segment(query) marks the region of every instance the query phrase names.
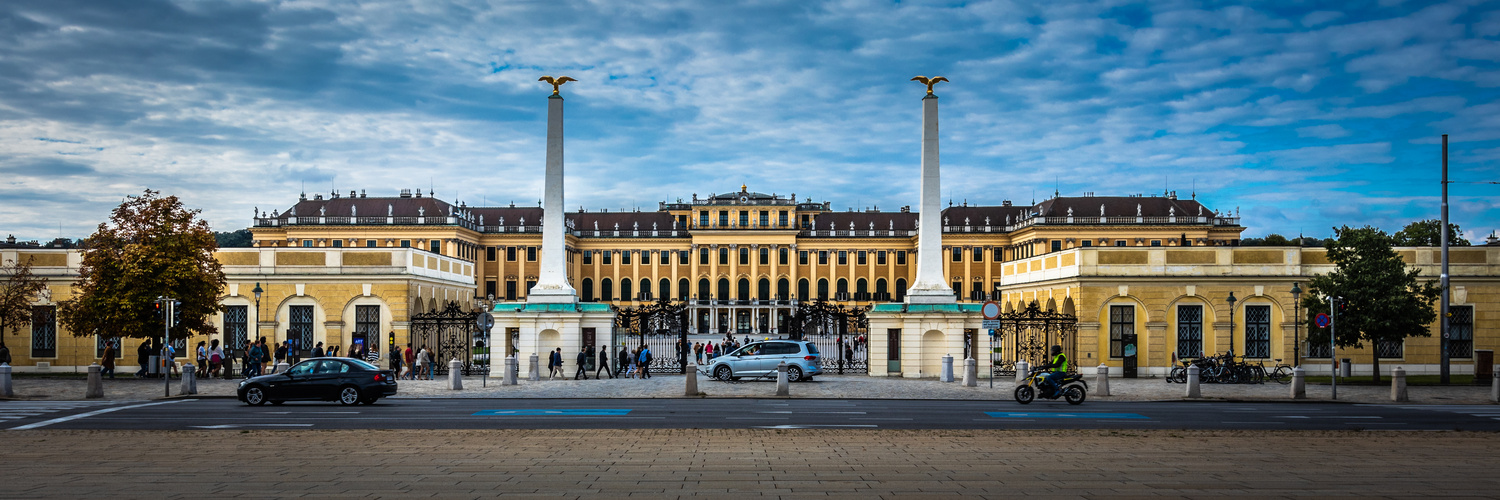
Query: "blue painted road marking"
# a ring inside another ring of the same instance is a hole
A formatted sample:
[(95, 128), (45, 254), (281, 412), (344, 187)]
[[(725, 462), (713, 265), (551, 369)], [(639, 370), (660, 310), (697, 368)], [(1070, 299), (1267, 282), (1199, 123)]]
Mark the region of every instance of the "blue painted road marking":
[(1150, 418), (1139, 414), (1129, 413), (1027, 413), (1005, 412), (984, 412), (989, 416), (995, 418), (1083, 418), (1106, 419), (1148, 419)]
[(623, 416), (629, 413), (631, 409), (523, 409), (521, 410), (484, 410), (474, 413), (473, 416)]

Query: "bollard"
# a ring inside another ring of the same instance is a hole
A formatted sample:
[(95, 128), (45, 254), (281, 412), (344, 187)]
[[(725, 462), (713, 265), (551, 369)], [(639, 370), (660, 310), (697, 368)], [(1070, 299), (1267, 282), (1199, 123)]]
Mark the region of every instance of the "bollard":
[(1194, 365), (1188, 368), (1187, 373), (1186, 398), (1201, 398), (1200, 383), (1200, 370), (1198, 366)]
[(449, 363), (448, 384), (450, 390), (463, 390), (462, 381), (463, 362), (456, 359), (451, 359)]
[(12, 367), (6, 363), (0, 363), (0, 397), (13, 398), (14, 394), (12, 383)]
[(534, 353), (529, 356), (529, 372), (528, 381), (540, 381), (539, 366), (539, 354)]
[(966, 387), (977, 387), (977, 361), (972, 358), (964, 359), (964, 366), (963, 385)]
[(789, 396), (789, 382), (787, 374), (787, 366), (784, 360), (778, 364), (778, 373), (776, 395), (779, 396)]
[(1305, 369), (1298, 367), (1293, 369), (1290, 399), (1306, 399)]
[(285, 373), (290, 367), (289, 363), (283, 362), (275, 364), (273, 373)]
[[(1494, 402), (1500, 402), (1500, 365), (1492, 372), (1492, 385), (1490, 399)], [(5, 375), (5, 390), (9, 392), (9, 383), (8, 370)]]
[(1391, 401), (1404, 402), (1409, 401), (1407, 390), (1406, 373), (1403, 367), (1397, 366), (1392, 372)]
[(950, 353), (942, 357), (942, 363), (940, 375), (940, 382), (953, 382), (954, 380), (953, 358)]
[(179, 391), (179, 395), (193, 395), (197, 394), (196, 385), (196, 367), (191, 364), (183, 364), (182, 373)]
[(515, 354), (505, 358), (504, 372), (502, 385), (518, 385), (518, 378), (519, 362)]
[(1109, 366), (1102, 364), (1096, 368), (1096, 387), (1094, 391), (1096, 396), (1110, 396), (1108, 374), (1109, 376)]
[(698, 368), (696, 364), (689, 364), (686, 369), (686, 374), (685, 391), (684, 395), (688, 397), (693, 397), (698, 396), (697, 381)]
[(1017, 361), (1015, 364), (1015, 382), (1017, 386), (1025, 383), (1029, 375), (1029, 364), (1024, 361)]
[(86, 398), (93, 399), (104, 397), (101, 372), (102, 368), (99, 364), (95, 363), (88, 367), (88, 381), (86, 393)]

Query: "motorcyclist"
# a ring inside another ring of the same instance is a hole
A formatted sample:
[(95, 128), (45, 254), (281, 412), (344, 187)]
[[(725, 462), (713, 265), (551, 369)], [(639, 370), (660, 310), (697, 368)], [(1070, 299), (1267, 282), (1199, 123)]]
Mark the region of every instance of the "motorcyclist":
[(1052, 397), (1053, 392), (1057, 389), (1068, 370), (1069, 361), (1060, 345), (1052, 345), (1050, 351), (1049, 362), (1037, 368), (1049, 371), (1042, 384), (1043, 393), (1043, 397)]

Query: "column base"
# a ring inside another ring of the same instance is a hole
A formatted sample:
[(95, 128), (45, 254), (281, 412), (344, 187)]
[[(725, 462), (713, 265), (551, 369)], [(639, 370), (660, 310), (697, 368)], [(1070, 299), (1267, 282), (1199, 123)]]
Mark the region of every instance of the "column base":
[(951, 289), (909, 289), (904, 300), (908, 304), (953, 304), (957, 303), (957, 298)]

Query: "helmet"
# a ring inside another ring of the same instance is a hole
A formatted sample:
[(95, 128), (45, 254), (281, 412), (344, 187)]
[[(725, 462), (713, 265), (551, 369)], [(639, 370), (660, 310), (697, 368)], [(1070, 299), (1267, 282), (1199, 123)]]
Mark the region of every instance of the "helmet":
[(1053, 355), (1060, 354), (1063, 350), (1062, 346), (1058, 345), (1055, 345), (1051, 346), (1051, 352)]

